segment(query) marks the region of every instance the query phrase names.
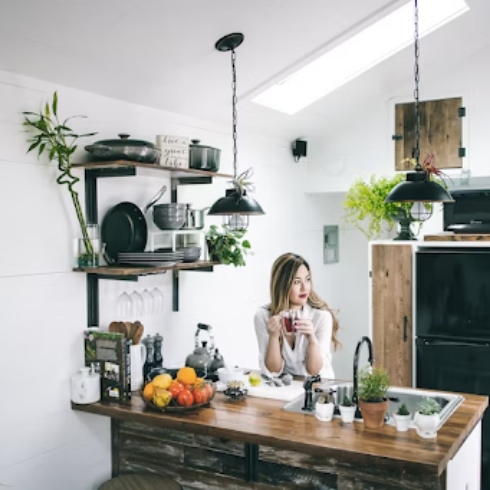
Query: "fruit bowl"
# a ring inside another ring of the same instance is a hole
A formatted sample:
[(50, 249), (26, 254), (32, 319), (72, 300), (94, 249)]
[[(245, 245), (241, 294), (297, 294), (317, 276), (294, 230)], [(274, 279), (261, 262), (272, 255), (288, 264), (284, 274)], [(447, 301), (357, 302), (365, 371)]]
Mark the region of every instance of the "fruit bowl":
[(214, 396), (214, 389), (212, 385), (206, 381), (197, 377), (195, 371), (191, 368), (185, 367), (178, 371), (176, 378), (174, 378), (168, 373), (162, 373), (147, 382), (140, 393), (145, 405), (150, 409), (161, 412), (180, 412), (194, 410), (209, 405)]
[(176, 401), (174, 399), (170, 404), (165, 407), (159, 407), (151, 401), (146, 401), (142, 395), (142, 397), (147, 407), (153, 410), (161, 412), (182, 412), (194, 410), (200, 408), (209, 406), (212, 398), (206, 402), (201, 404), (194, 404), (187, 406), (181, 406), (173, 403)]

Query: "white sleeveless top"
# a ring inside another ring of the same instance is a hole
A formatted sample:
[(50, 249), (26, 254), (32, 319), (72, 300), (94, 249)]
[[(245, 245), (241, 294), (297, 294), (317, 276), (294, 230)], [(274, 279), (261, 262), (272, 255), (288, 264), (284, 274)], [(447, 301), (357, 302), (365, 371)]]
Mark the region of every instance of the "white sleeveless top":
[[(297, 333), (293, 349), (284, 337), (282, 347), (283, 367), (278, 373), (270, 372), (265, 365), (265, 360), (269, 339), (269, 334), (267, 330), (267, 325), (270, 318), (270, 311), (269, 306), (265, 306), (258, 309), (255, 315), (254, 320), (255, 330), (257, 338), (259, 351), (259, 365), (262, 373), (272, 377), (277, 376), (284, 372), (294, 375), (307, 376), (311, 375), (306, 371), (306, 359), (308, 347), (308, 340), (304, 335)], [(304, 317), (309, 318), (312, 322), (323, 360), (323, 366), (320, 372), (322, 378), (336, 379), (332, 366), (331, 341), (333, 322), (332, 314), (328, 311), (311, 307), (309, 304), (305, 304), (303, 308)]]

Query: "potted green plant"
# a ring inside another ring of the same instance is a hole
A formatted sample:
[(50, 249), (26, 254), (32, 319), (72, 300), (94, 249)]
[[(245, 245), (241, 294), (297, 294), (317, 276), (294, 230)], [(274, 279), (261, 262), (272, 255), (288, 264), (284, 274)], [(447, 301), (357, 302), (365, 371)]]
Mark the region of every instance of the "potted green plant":
[(58, 115), (58, 94), (54, 92), (51, 103), (46, 103), (44, 110), (38, 113), (30, 112), (23, 112), (24, 118), (23, 125), (34, 131), (34, 135), (27, 140), (30, 144), (28, 152), (36, 150), (39, 157), (46, 152), (50, 161), (57, 160), (60, 173), (57, 179), (57, 183), (67, 185), (75, 210), (81, 233), (84, 246), (84, 253), (79, 257), (80, 265), (98, 265), (98, 254), (94, 250), (80, 203), (78, 193), (73, 186), (80, 180), (72, 172), (71, 157), (78, 147), (76, 143), (79, 138), (92, 136), (97, 133), (77, 134), (67, 125), (70, 120), (76, 117), (86, 117), (84, 116), (72, 116), (60, 122)]
[(355, 404), (354, 404), (349, 396), (345, 395), (343, 399), (339, 406), (339, 408), (341, 415), (342, 422), (347, 423), (352, 423), (354, 419), (356, 408)]
[(407, 431), (409, 427), (411, 419), (411, 415), (405, 403), (399, 405), (397, 411), (393, 415), (395, 422), (396, 427), (398, 431), (403, 432)]
[(211, 260), (217, 261), (225, 265), (246, 266), (245, 257), (251, 254), (251, 246), (249, 241), (244, 238), (246, 231), (245, 229), (234, 229), (226, 225), (219, 227), (215, 225), (211, 225), (209, 230), (206, 235), (206, 239)]
[(373, 175), (366, 181), (360, 178), (356, 179), (348, 191), (343, 201), (342, 206), (344, 210), (343, 218), (346, 223), (354, 225), (358, 229), (370, 240), (379, 237), (385, 224), (388, 230), (392, 230), (395, 224), (403, 220), (408, 220), (409, 224), (413, 221), (410, 216), (410, 209), (413, 203), (386, 203), (385, 199), (389, 193), (394, 187), (405, 179), (405, 174), (398, 174), (392, 177), (378, 177)]
[(441, 405), (434, 399), (429, 397), (425, 397), (418, 403), (418, 410), (415, 414), (414, 419), (418, 435), (423, 438), (436, 438), (440, 422), (440, 418), (439, 414), (441, 410)]
[(386, 395), (389, 385), (389, 378), (387, 372), (381, 368), (372, 369), (368, 368), (363, 370), (359, 374), (359, 394), (358, 392), (359, 405), (365, 426), (369, 428), (378, 428), (383, 427), (385, 415), (388, 407), (388, 402)]
[(318, 398), (315, 405), (315, 416), (318, 420), (323, 421), (331, 421), (333, 417), (334, 408), (335, 408), (331, 394), (321, 394)]

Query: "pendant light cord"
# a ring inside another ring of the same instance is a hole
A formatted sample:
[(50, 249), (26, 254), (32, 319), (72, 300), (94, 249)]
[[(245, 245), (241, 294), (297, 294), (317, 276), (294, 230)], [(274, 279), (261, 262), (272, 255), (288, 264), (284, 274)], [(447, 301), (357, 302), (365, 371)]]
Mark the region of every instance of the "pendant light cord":
[(414, 89), (415, 107), (415, 145), (413, 149), (413, 157), (416, 163), (415, 170), (418, 171), (423, 171), (419, 161), (420, 153), (420, 118), (419, 95), (419, 83), (420, 79), (419, 70), (419, 37), (418, 0), (414, 0), (415, 4), (414, 15), (414, 28), (415, 26), (414, 37), (415, 65), (414, 69), (415, 91)]
[(231, 50), (232, 72), (232, 117), (233, 125), (232, 129), (233, 133), (233, 157), (234, 179), (235, 181), (237, 178), (237, 106), (237, 98), (236, 91), (237, 93), (236, 70), (236, 54), (234, 49)]

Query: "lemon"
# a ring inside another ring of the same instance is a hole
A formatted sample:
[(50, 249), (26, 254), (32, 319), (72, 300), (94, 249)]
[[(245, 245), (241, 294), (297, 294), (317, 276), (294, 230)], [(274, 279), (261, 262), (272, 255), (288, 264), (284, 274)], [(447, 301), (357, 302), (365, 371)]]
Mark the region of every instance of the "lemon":
[(261, 382), (261, 378), (260, 374), (251, 372), (249, 375), (249, 382), (251, 386), (258, 386)]
[(157, 389), (168, 389), (173, 379), (172, 378), (169, 374), (165, 373), (166, 374), (161, 374), (156, 376), (153, 380), (153, 386)]

